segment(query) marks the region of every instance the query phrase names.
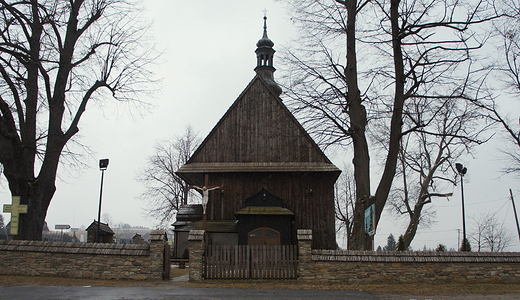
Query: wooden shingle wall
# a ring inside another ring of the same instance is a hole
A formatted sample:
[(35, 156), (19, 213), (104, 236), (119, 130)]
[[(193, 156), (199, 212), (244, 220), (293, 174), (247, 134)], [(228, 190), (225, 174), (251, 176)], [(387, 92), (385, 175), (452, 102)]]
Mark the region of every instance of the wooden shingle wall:
[(310, 137), (278, 98), (271, 93), (265, 84), (260, 78), (256, 77), (244, 92), (230, 108), (192, 157), (188, 163), (197, 162), (329, 162), (325, 156)]
[(271, 91), (265, 81), (257, 76), (250, 83), (217, 124), (188, 161), (177, 173), (191, 184), (198, 185), (218, 186), (220, 190), (210, 192), (208, 208), (208, 220), (235, 220), (234, 213), (244, 208), (244, 201), (264, 188), (285, 201), (288, 209), (295, 214), (293, 232), (294, 242), (296, 228), (311, 228), (318, 236), (313, 242), (314, 248), (327, 249), (335, 248), (334, 184), (340, 172), (330, 161), (286, 107), (278, 96)]
[(334, 200), (334, 187), (335, 175), (328, 172), (290, 173), (233, 173), (209, 174), (209, 185), (222, 187), (223, 191), (213, 191), (208, 206), (208, 220), (226, 220), (235, 219), (234, 213), (244, 207), (244, 201), (257, 193), (264, 187), (272, 193), (283, 200), (289, 210), (295, 214), (294, 229), (303, 228), (311, 228), (315, 234), (315, 238), (313, 242), (313, 248), (332, 249), (336, 248), (335, 231)]

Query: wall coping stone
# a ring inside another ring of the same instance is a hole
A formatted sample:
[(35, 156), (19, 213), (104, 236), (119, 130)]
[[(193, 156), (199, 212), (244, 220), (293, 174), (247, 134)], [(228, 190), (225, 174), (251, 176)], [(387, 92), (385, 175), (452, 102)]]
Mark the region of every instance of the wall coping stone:
[(298, 229), (297, 232), (297, 237), (298, 241), (312, 241), (312, 230), (310, 229)]
[(142, 256), (150, 255), (149, 244), (116, 244), (94, 243), (80, 243), (60, 242), (38, 241), (14, 240), (4, 241), (6, 240), (0, 240), (0, 251), (40, 252), (55, 253), (78, 254), (111, 255)]
[(190, 230), (189, 232), (188, 241), (202, 241), (204, 236), (204, 230)]
[(312, 249), (312, 260), (317, 261), (330, 261), (353, 262), (387, 262), (391, 263), (400, 262), (421, 262), (444, 263), (452, 263), (456, 262), (469, 263), (520, 263), (520, 252), (445, 252), (423, 251), (364, 251), (342, 250), (334, 250)]
[(166, 241), (168, 240), (167, 235), (165, 230), (152, 230), (149, 235), (148, 241)]

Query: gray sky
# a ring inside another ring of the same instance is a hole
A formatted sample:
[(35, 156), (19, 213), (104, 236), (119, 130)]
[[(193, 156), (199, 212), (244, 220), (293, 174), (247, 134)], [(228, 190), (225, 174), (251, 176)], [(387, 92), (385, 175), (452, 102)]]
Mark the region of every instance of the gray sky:
[[(134, 225), (152, 227), (158, 222), (143, 215), (145, 203), (137, 198), (144, 188), (135, 179), (137, 171), (145, 165), (146, 160), (153, 152), (154, 143), (183, 133), (186, 126), (190, 123), (201, 137), (205, 137), (254, 76), (256, 42), (262, 36), (263, 10), (267, 8), (269, 37), (275, 42), (274, 48), (280, 52), (296, 36), (282, 3), (266, 0), (189, 1), (169, 0), (144, 0), (146, 10), (142, 17), (154, 21), (150, 32), (157, 42), (157, 49), (164, 52), (160, 63), (154, 68), (157, 75), (162, 78), (161, 89), (153, 98), (145, 99), (154, 105), (153, 110), (144, 112), (133, 110), (130, 116), (126, 108), (109, 103), (102, 106), (90, 103), (80, 127), (81, 142), (91, 147), (95, 154), (88, 162), (91, 167), (78, 174), (60, 173), (61, 179), (57, 184), (58, 188), (47, 214), (48, 227), (53, 229), (56, 224), (68, 224), (73, 227), (88, 226), (97, 216), (101, 172), (97, 166), (99, 158), (110, 158), (110, 164), (105, 174), (102, 213), (109, 213), (114, 223), (122, 222)], [(478, 148), (474, 157), (467, 157), (462, 161), (468, 168), (465, 185), (467, 223), (468, 231), (472, 227), (470, 218), (489, 211), (496, 212), (513, 235), (514, 246), (509, 250), (520, 250), (509, 195), (509, 188), (513, 189), (516, 198), (520, 200), (519, 182), (510, 176), (500, 176), (499, 170), (501, 165), (495, 145), (486, 145)], [(454, 194), (448, 201), (444, 198), (434, 199), (432, 207), (437, 210), (437, 223), (429, 229), (420, 231), (411, 246), (415, 249), (422, 249), (423, 245), (434, 248), (440, 242), (449, 247), (457, 247), (457, 229), (461, 229), (460, 186), (451, 188)], [(385, 212), (376, 234), (376, 245), (385, 245), (387, 236), (392, 232), (396, 237), (404, 231), (403, 224)], [(11, 203), (7, 185), (3, 180), (0, 190), (1, 203)], [(342, 153), (336, 152), (334, 157), (330, 157), (338, 167), (343, 166)], [(280, 78), (282, 73), (275, 54), (276, 78)], [(11, 215), (3, 214), (7, 221)], [(374, 166), (374, 175), (379, 173)]]

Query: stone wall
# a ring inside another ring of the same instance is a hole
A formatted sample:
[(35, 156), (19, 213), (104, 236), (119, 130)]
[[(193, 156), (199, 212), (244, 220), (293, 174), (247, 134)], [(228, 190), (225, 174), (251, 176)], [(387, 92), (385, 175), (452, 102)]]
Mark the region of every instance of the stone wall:
[[(388, 283), (443, 282), (515, 282), (520, 283), (520, 253), (494, 252), (441, 252), (383, 251), (379, 252), (371, 251), (353, 251), (312, 249), (312, 231), (307, 229), (301, 229), (297, 231), (298, 245), (298, 280), (353, 283), (358, 282)], [(191, 281), (203, 281), (203, 242), (204, 230), (191, 230), (189, 236), (190, 265), (189, 276)]]
[(314, 280), (334, 282), (386, 282), (390, 283), (401, 282), (520, 282), (520, 253), (494, 252), (411, 252), (382, 251), (384, 252), (366, 251), (321, 250), (311, 249), (312, 235), (311, 230), (298, 230), (299, 248), (299, 280)]
[(72, 243), (29, 241), (0, 241), (0, 275), (43, 276), (106, 279), (130, 279), (135, 280), (158, 279), (163, 278), (164, 249), (167, 239), (164, 230), (154, 230), (150, 235), (150, 244), (112, 244), (90, 243)]

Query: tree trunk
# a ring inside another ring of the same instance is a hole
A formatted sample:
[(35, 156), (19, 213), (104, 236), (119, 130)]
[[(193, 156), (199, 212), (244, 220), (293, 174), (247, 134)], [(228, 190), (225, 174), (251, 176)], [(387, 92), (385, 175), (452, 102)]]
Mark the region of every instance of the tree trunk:
[(405, 249), (408, 249), (416, 234), (417, 230), (419, 224), (423, 206), (424, 206), (424, 202), (420, 203), (417, 203), (414, 208), (413, 212), (410, 215), (410, 220), (407, 228), (403, 236), (403, 240)]
[(50, 196), (44, 193), (40, 194), (36, 193), (35, 194), (29, 195), (25, 197), (28, 201), (28, 210), (27, 214), (21, 214), (20, 217), (19, 234), (13, 237), (13, 239), (20, 240), (42, 240), (43, 227), (45, 220), (48, 207), (52, 198), (53, 192)]
[(395, 78), (395, 87), (393, 107), (389, 135), (389, 145), (384, 170), (376, 192), (374, 201), (375, 205), (375, 225), (377, 226), (391, 189), (396, 169), (402, 134), (402, 115), (405, 99), (405, 79), (401, 37), (401, 31), (399, 25), (399, 8), (400, 0), (391, 0), (390, 14), (392, 31), (392, 42), (394, 66)]
[(349, 115), (351, 120), (351, 133), (354, 149), (354, 172), (356, 183), (356, 206), (354, 214), (353, 228), (349, 243), (349, 249), (356, 250), (373, 250), (373, 239), (364, 233), (364, 212), (370, 205), (375, 204), (375, 213), (374, 220), (376, 228), (390, 192), (396, 168), (401, 138), (402, 114), (405, 99), (404, 90), (405, 79), (398, 20), (399, 16), (399, 0), (392, 0), (390, 10), (392, 29), (392, 41), (395, 76), (395, 91), (390, 131), (389, 146), (384, 171), (374, 197), (370, 197), (370, 160), (368, 146), (365, 133), (367, 118), (365, 109), (361, 102), (357, 81), (356, 57), (355, 52), (355, 27), (356, 7), (355, 3), (346, 2), (348, 12), (347, 29), (347, 67), (345, 72), (348, 88)]
[(18, 235), (13, 236), (13, 239), (20, 240), (41, 240), (43, 227), (48, 207), (56, 189), (55, 184), (56, 172), (51, 171), (36, 178), (32, 177), (32, 174), (27, 174), (20, 170), (23, 163), (18, 164), (4, 164), (4, 172), (9, 182), (9, 186), (12, 196), (20, 196), (20, 204), (28, 205), (28, 210), (26, 214), (20, 214), (19, 219), (19, 224)]
[(354, 156), (353, 160), (354, 168), (354, 177), (356, 184), (356, 201), (353, 219), (352, 229), (348, 242), (348, 248), (354, 250), (364, 250), (366, 247), (364, 224), (364, 211), (367, 206), (370, 195), (370, 177), (369, 170), (370, 160), (366, 133), (367, 116), (365, 108), (362, 103), (358, 83), (356, 45), (356, 27), (357, 1), (345, 1), (344, 4), (347, 11), (347, 52), (346, 56), (347, 62), (344, 75), (346, 80), (348, 90), (347, 95), (348, 114), (350, 119), (350, 126), (349, 130), (353, 141)]

